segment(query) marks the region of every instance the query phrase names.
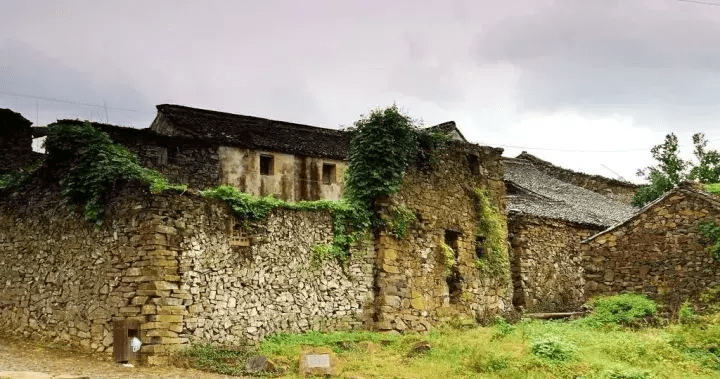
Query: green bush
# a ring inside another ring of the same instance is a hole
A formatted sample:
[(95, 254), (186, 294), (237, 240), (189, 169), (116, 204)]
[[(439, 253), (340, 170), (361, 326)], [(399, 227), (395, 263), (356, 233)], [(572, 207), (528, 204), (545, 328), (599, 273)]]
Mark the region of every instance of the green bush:
[(655, 302), (646, 298), (645, 296), (636, 294), (622, 294), (606, 297), (599, 297), (594, 300), (593, 305), (594, 310), (591, 316), (584, 319), (587, 323), (597, 326), (611, 324), (630, 326), (635, 326), (646, 317), (650, 317), (655, 315), (657, 311), (657, 306)]
[(649, 379), (653, 377), (651, 373), (645, 370), (635, 369), (627, 369), (616, 367), (604, 371), (601, 377), (604, 379)]
[(114, 143), (108, 134), (86, 122), (82, 124), (59, 123), (51, 124), (48, 128), (48, 133), (44, 145), (47, 154), (46, 161), (48, 167), (59, 177), (63, 195), (70, 198), (74, 201), (84, 203), (84, 212), (86, 220), (99, 223), (104, 209), (105, 197), (114, 184), (121, 180), (136, 180), (148, 183), (152, 192), (157, 193), (167, 189), (186, 190), (185, 186), (169, 184), (166, 178), (158, 171), (141, 166), (138, 157), (124, 147)]
[(495, 321), (495, 326), (491, 340), (501, 339), (511, 334), (515, 330), (515, 326), (509, 323), (502, 317), (498, 316)]
[(717, 260), (720, 261), (720, 226), (717, 225), (715, 221), (704, 221), (699, 224), (699, 230), (702, 235), (710, 240), (711, 244), (707, 249), (710, 254)]
[(498, 207), (494, 202), (488, 189), (484, 188), (476, 188), (475, 193), (477, 201), (477, 216), (478, 224), (476, 228), (476, 235), (484, 237), (483, 247), (485, 252), (483, 257), (475, 261), (476, 267), (483, 273), (491, 277), (503, 278), (508, 281), (510, 280), (510, 270), (508, 258), (508, 248), (506, 226), (506, 221)]
[(532, 341), (530, 346), (532, 353), (541, 358), (558, 362), (573, 360), (577, 354), (577, 345), (565, 340), (558, 336), (549, 336), (541, 338)]

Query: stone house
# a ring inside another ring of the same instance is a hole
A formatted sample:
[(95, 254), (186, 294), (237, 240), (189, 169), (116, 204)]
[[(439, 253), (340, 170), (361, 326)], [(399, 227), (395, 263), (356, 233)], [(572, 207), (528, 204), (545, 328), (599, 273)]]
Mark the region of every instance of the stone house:
[[(0, 329), (21, 333), (26, 337), (55, 339), (98, 351), (112, 351), (114, 320), (136, 320), (146, 357), (162, 354), (188, 342), (201, 340), (227, 344), (259, 339), (273, 333), (339, 329), (426, 330), (449, 312), (485, 318), (510, 309), (512, 292), (508, 266), (503, 268), (507, 275), (485, 276), (477, 267), (482, 236), (476, 230), (480, 220), (475, 189), (483, 188), (505, 219), (505, 201), (501, 150), (463, 142), (459, 131), (438, 163), (409, 168), (401, 192), (386, 199), (379, 211), (392, 216), (393, 207), (407, 207), (419, 217), (402, 240), (388, 234), (369, 234), (365, 243), (352, 248), (350, 261), (344, 267), (333, 261), (313, 264), (315, 247), (332, 241), (331, 213), (275, 209), (268, 218), (245, 226), (242, 235), (235, 233), (236, 217), (225, 202), (200, 197), (196, 190), (227, 180), (231, 159), (220, 165), (224, 157), (238, 156), (237, 162), (260, 172), (260, 153), (293, 155), (283, 159), (286, 173), (314, 162), (317, 176), (327, 162), (343, 163), (338, 151), (318, 154), (312, 144), (291, 146), (263, 139), (262, 130), (324, 136), (326, 132), (295, 125), (267, 126), (274, 121), (181, 108), (178, 116), (169, 116), (179, 108), (173, 107), (159, 115), (153, 129), (139, 130), (95, 123), (117, 141), (140, 155), (143, 164), (160, 169), (172, 180), (191, 184), (189, 192), (152, 194), (145, 187), (130, 183), (113, 189), (102, 226), (96, 229), (85, 221), (80, 212), (69, 213), (70, 202), (62, 197), (57, 186), (27, 189), (27, 193), (0, 196), (0, 318)], [(285, 180), (296, 179), (291, 192), (285, 192), (290, 200), (305, 196), (297, 186), (303, 177), (296, 172)], [(256, 122), (228, 142), (222, 140), (239, 122)], [(451, 245), (454, 255), (450, 270), (441, 245)], [(257, 188), (283, 189), (261, 179)], [(327, 132), (328, 139), (343, 142), (334, 132)], [(192, 129), (190, 119), (207, 126)], [(308, 197), (321, 196), (322, 192), (306, 191)], [(455, 129), (454, 122), (441, 127)]]
[[(514, 286), (513, 304), (529, 310), (542, 311), (564, 311), (577, 309), (584, 301), (584, 283), (582, 258), (578, 248), (581, 241), (632, 215), (636, 211), (634, 207), (560, 179), (547, 170), (547, 162), (539, 161), (523, 152), (519, 157), (502, 159), (505, 169), (504, 177), (508, 202), (508, 229), (511, 236), (512, 254), (512, 270)], [(573, 177), (566, 173), (561, 178)]]
[(597, 295), (617, 293), (626, 291), (646, 294), (650, 298), (663, 301), (665, 305), (675, 309), (686, 299), (695, 297), (704, 290), (720, 283), (720, 264), (706, 249), (709, 243), (699, 232), (698, 225), (703, 221), (720, 221), (720, 199), (715, 195), (693, 188), (688, 184), (670, 191), (644, 207), (635, 214), (582, 242), (580, 249), (583, 259), (585, 286), (585, 298)]

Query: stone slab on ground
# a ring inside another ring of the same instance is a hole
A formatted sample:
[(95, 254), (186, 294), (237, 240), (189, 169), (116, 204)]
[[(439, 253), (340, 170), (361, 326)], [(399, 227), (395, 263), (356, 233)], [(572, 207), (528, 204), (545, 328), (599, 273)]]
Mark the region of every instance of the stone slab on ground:
[(327, 348), (316, 347), (306, 349), (301, 352), (299, 360), (299, 372), (301, 376), (311, 375), (328, 376), (336, 376), (338, 371), (337, 368), (338, 364), (337, 359), (331, 349)]

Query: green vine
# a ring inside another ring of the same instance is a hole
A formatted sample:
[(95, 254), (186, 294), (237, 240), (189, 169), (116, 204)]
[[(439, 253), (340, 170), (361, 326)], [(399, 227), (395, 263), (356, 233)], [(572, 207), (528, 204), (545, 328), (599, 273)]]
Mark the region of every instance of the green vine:
[(483, 257), (475, 261), (476, 265), (480, 271), (491, 277), (503, 277), (509, 279), (509, 272), (508, 249), (506, 238), (506, 226), (501, 213), (497, 206), (492, 200), (488, 190), (483, 188), (476, 188), (475, 193), (478, 201), (477, 210), (477, 219), (479, 220), (476, 230), (476, 235), (484, 237), (483, 247), (486, 253)]
[(323, 259), (333, 257), (342, 263), (347, 262), (349, 255), (349, 248), (362, 240), (365, 232), (370, 225), (370, 216), (368, 211), (344, 199), (340, 201), (323, 200), (313, 201), (287, 202), (271, 195), (262, 197), (256, 197), (248, 193), (244, 193), (232, 186), (224, 185), (205, 190), (202, 194), (206, 197), (218, 199), (225, 201), (239, 218), (248, 221), (255, 221), (266, 218), (273, 209), (282, 208), (293, 210), (314, 211), (328, 211), (332, 214), (333, 226), (333, 243), (328, 245), (319, 245), (314, 248), (314, 255)]
[(445, 270), (445, 275), (448, 276), (452, 274), (452, 269), (456, 262), (455, 255), (455, 251), (450, 246), (443, 242), (441, 245), (442, 253), (443, 253)]
[(437, 158), (432, 151), (438, 151), (451, 138), (449, 134), (423, 129), (407, 115), (402, 113), (395, 104), (387, 108), (372, 110), (369, 115), (358, 120), (353, 127), (346, 129), (350, 136), (350, 142), (348, 156), (349, 169), (347, 175), (345, 193), (347, 197), (366, 205), (366, 209), (372, 209), (374, 200), (378, 197), (397, 193), (403, 182), (405, 171), (412, 162), (418, 160)]
[(720, 261), (720, 226), (718, 226), (716, 222), (712, 221), (704, 221), (699, 224), (699, 229), (702, 235), (707, 238), (711, 241), (712, 245), (707, 248), (708, 252), (717, 260)]
[(398, 205), (390, 207), (390, 217), (385, 215), (381, 216), (382, 221), (384, 222), (387, 229), (389, 231), (399, 239), (406, 237), (409, 231), (410, 225), (417, 220), (417, 216), (415, 212), (404, 205)]
[(48, 134), (44, 144), (47, 153), (46, 164), (60, 179), (63, 195), (77, 202), (84, 203), (84, 215), (87, 220), (100, 225), (107, 194), (113, 185), (120, 180), (137, 180), (149, 184), (151, 192), (158, 193), (166, 189), (187, 190), (185, 185), (170, 185), (165, 177), (158, 171), (141, 166), (138, 157), (124, 147), (114, 143), (107, 133), (95, 128), (89, 122), (81, 124), (59, 123), (51, 124), (48, 129)]

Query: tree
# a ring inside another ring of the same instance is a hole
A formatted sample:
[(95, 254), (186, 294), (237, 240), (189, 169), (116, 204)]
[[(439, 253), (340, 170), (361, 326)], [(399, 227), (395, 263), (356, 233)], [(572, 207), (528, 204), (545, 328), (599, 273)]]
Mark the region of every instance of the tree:
[(720, 153), (715, 150), (706, 151), (708, 141), (703, 133), (696, 133), (693, 137), (693, 143), (695, 147), (694, 154), (698, 161), (698, 166), (693, 167), (688, 175), (688, 179), (693, 180), (697, 179), (702, 183), (716, 183), (720, 181)]
[(702, 183), (712, 183), (720, 181), (720, 154), (715, 150), (706, 150), (708, 141), (702, 132), (693, 135), (694, 154), (698, 162), (696, 166), (692, 161), (684, 160), (679, 157), (679, 149), (678, 140), (674, 133), (666, 135), (664, 143), (653, 147), (651, 151), (653, 158), (657, 161), (656, 165), (638, 170), (638, 175), (648, 180), (649, 184), (639, 188), (632, 200), (632, 204), (636, 206), (642, 206), (658, 198), (671, 189), (678, 186), (684, 181), (697, 179)]

